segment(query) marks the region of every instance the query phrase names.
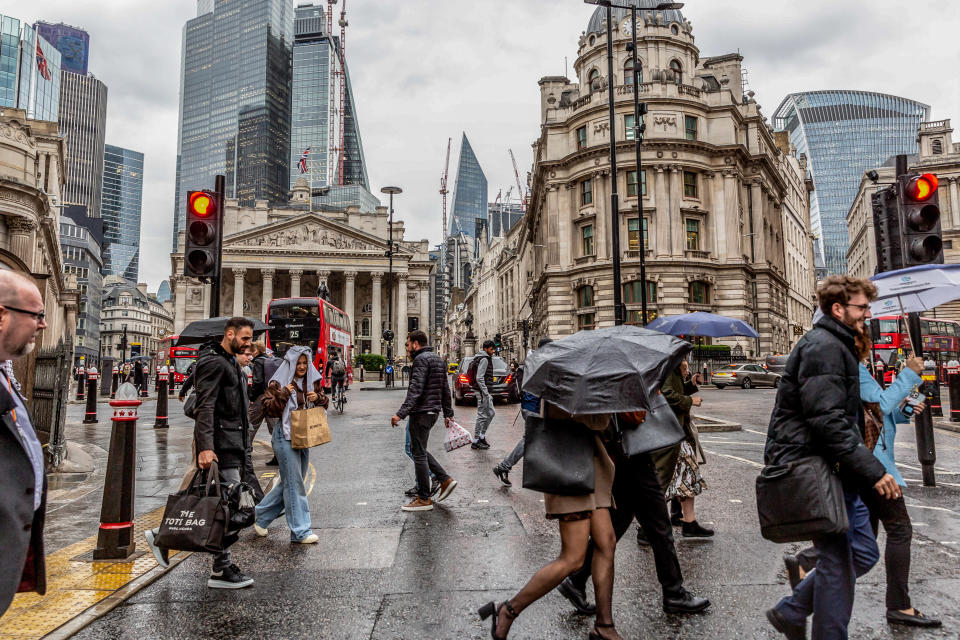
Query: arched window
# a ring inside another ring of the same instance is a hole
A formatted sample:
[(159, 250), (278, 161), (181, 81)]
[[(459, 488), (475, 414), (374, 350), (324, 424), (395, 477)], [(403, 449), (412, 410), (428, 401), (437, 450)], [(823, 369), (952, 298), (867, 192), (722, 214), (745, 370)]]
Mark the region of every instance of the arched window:
[(634, 75), (633, 73), (634, 69), (633, 58), (629, 57), (624, 64), (624, 76), (623, 81), (624, 85), (632, 85), (634, 82)]
[(694, 281), (690, 283), (688, 290), (689, 294), (688, 302), (696, 304), (710, 304), (710, 287), (709, 283), (702, 281)]
[(675, 59), (670, 62), (670, 68), (673, 72), (675, 77), (675, 81), (678, 85), (682, 83), (682, 79), (683, 73), (681, 63)]
[(932, 143), (932, 154), (939, 155), (943, 153), (942, 141), (939, 139), (935, 139)]
[(601, 87), (600, 86), (600, 72), (596, 69), (594, 69), (589, 72), (588, 79), (589, 88), (590, 92), (599, 91)]

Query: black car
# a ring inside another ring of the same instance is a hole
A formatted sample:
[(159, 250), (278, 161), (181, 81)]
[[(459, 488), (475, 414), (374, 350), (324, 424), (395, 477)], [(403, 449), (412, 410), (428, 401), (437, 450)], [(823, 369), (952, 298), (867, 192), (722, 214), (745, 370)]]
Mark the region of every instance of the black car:
[[(498, 398), (505, 402), (515, 402), (519, 401), (518, 391), (513, 383), (514, 377), (505, 361), (497, 356), (492, 356), (494, 385), (490, 391), (495, 402)], [(463, 359), (454, 375), (453, 396), (454, 404), (463, 405), (468, 401), (475, 403), (477, 391), (470, 386), (467, 375), (471, 362), (476, 355), (472, 357)]]

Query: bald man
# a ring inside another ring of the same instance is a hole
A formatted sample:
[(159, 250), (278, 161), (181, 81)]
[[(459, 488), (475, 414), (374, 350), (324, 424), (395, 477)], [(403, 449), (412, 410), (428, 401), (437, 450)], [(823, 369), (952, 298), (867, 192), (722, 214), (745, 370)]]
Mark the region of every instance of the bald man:
[(0, 538), (4, 546), (4, 553), (0, 554), (0, 616), (8, 608), (15, 593), (19, 591), (33, 591), (44, 595), (46, 584), (43, 538), (46, 486), (42, 448), (32, 425), (25, 398), (19, 392), (9, 361), (26, 356), (35, 346), (37, 334), (46, 327), (43, 301), (34, 281), (8, 270), (0, 269), (0, 382), (0, 503)]

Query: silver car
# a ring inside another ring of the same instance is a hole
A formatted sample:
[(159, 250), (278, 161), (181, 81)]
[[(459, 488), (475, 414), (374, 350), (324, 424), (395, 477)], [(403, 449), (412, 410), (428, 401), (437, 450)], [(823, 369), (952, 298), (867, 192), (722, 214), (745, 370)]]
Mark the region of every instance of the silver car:
[(729, 386), (739, 386), (744, 389), (762, 386), (778, 387), (781, 378), (780, 374), (774, 373), (757, 364), (728, 364), (711, 373), (711, 380), (719, 390)]

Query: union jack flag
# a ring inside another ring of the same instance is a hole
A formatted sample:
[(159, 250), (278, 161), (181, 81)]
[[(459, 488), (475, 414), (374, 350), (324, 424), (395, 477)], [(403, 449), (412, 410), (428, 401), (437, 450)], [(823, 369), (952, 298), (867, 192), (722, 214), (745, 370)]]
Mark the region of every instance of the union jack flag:
[(36, 45), (36, 56), (38, 69), (43, 78), (47, 80), (51, 80), (46, 59), (38, 42)]
[(303, 152), (300, 157), (298, 164), (299, 172), (301, 174), (307, 173), (307, 160), (310, 149), (308, 146)]

